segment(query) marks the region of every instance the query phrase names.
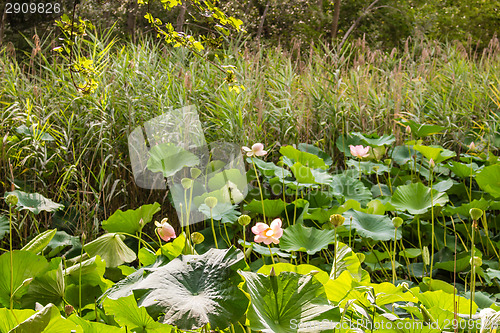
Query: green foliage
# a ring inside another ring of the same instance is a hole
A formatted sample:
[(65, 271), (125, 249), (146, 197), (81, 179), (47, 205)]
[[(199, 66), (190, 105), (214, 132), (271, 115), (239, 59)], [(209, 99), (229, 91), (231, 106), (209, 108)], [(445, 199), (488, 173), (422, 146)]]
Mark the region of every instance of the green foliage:
[(311, 275), (303, 275), (291, 272), (282, 272), (278, 275), (274, 274), (267, 276), (263, 274), (240, 271), (241, 276), (246, 280), (243, 289), (250, 297), (250, 307), (246, 316), (252, 330), (269, 330), (275, 332), (298, 332), (299, 323), (305, 325), (317, 324), (324, 319), (337, 321), (340, 317), (340, 311), (329, 304), (324, 291), (323, 285)]

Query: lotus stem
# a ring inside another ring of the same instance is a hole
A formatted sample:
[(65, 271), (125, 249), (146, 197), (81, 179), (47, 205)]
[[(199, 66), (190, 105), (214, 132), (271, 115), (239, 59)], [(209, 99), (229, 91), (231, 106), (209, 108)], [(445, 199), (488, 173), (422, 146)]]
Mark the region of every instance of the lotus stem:
[(10, 308), (12, 311), (13, 307), (13, 259), (12, 230), (12, 209), (10, 204), (9, 206), (9, 235), (10, 255)]
[(217, 238), (215, 231), (213, 218), (212, 209), (211, 207), (210, 209), (211, 226), (211, 227), (214, 239), (214, 244), (215, 242), (216, 249), (218, 249)]
[(269, 250), (273, 265), (275, 264), (275, 262), (271, 248), (269, 244), (268, 245)]
[(261, 199), (261, 203), (262, 207), (264, 223), (266, 223), (266, 218), (264, 201), (262, 188), (259, 177), (257, 169), (254, 161), (254, 157), (251, 157), (252, 163), (254, 168), (255, 174), (259, 189)]

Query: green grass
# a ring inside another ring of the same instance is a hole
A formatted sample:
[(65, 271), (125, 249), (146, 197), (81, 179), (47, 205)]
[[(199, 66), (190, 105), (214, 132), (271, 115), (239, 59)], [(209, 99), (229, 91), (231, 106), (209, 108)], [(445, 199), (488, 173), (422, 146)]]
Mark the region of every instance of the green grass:
[[(225, 56), (219, 65), (234, 65), (245, 91), (238, 93), (229, 90), (224, 81), (225, 75), (212, 65), (178, 48), (171, 48), (155, 41), (145, 40), (135, 44), (115, 44), (110, 47), (111, 37), (104, 35), (98, 37), (90, 36), (75, 54), (91, 57), (100, 71), (97, 90), (89, 95), (79, 95), (72, 83), (65, 59), (50, 50), (54, 45), (51, 40), (42, 41), (23, 62), (17, 62), (5, 46), (0, 52), (0, 136), (4, 142), (0, 151), (0, 180), (4, 190), (9, 189), (12, 180), (10, 165), (16, 183), (26, 191), (38, 191), (55, 200), (70, 206), (74, 215), (69, 217), (75, 230), (85, 230), (95, 235), (98, 231), (98, 223), (116, 209), (136, 207), (146, 202), (165, 201), (164, 194), (138, 189), (133, 183), (127, 145), (127, 136), (135, 127), (169, 109), (192, 104), (197, 106), (209, 141), (219, 139), (245, 144), (261, 141), (274, 152), (282, 145), (304, 142), (317, 143), (338, 162), (344, 158), (335, 148), (335, 140), (341, 133), (360, 131), (367, 133), (393, 133), (402, 143), (404, 130), (396, 121), (401, 117), (445, 126), (448, 131), (431, 139), (448, 148), (462, 151), (465, 139), (488, 144), (498, 135), (499, 101), (494, 94), (500, 82), (500, 53), (497, 39), (480, 55), (469, 54), (461, 45), (446, 45), (433, 42), (409, 42), (405, 49), (388, 54), (370, 49), (360, 40), (336, 53), (322, 45), (315, 45), (298, 57), (296, 51), (273, 49), (254, 51), (232, 45), (222, 52)], [(54, 137), (55, 141), (43, 141), (35, 137), (15, 135), (17, 126), (34, 124)], [(169, 214), (169, 205), (162, 205), (163, 214)]]

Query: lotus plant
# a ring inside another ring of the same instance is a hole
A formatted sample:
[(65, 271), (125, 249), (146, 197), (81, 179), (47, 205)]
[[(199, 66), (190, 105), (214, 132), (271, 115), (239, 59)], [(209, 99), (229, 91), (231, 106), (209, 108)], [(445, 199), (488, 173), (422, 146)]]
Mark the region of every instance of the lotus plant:
[(281, 219), (277, 218), (272, 221), (270, 225), (260, 222), (251, 228), (252, 231), (255, 235), (254, 240), (257, 244), (262, 242), (268, 246), (273, 264), (275, 263), (272, 252), (270, 246), (271, 243), (275, 244), (279, 244), (279, 240), (283, 234), (282, 223)]

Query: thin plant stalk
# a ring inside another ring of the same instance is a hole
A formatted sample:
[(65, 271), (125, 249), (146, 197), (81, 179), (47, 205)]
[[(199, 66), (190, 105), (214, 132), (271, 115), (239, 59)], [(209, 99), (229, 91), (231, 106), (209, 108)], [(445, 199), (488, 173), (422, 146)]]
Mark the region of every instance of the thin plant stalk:
[(431, 252), (430, 273), (429, 272), (430, 281), (432, 281), (433, 266), (434, 256), (434, 240), (435, 230), (433, 202), (433, 191), (432, 187), (433, 181), (433, 171), (434, 167), (435, 166), (431, 165), (430, 178), (430, 185), (431, 191), (430, 189), (431, 201)]
[(14, 292), (13, 283), (13, 260), (12, 229), (12, 208), (10, 204), (9, 205), (9, 236), (10, 256), (10, 308), (12, 311), (13, 307), (13, 290)]
[(474, 300), (475, 292), (475, 283), (476, 267), (474, 258), (475, 254), (475, 230), (477, 222), (474, 218), (472, 225), (471, 232), (471, 243), (472, 241), (471, 248), (471, 276), (469, 280), (470, 282), (470, 295), (471, 293), (470, 302), (470, 317), (472, 317), (472, 308)]
[(275, 262), (271, 248), (269, 244), (268, 245), (269, 250), (273, 265), (275, 264)]
[(336, 226), (334, 229), (334, 256), (333, 273), (333, 279), (336, 279), (337, 277), (337, 249), (338, 245), (337, 241), (337, 237)]
[(391, 261), (392, 267), (392, 276), (393, 284), (395, 284), (396, 276), (395, 261), (396, 263), (395, 257), (396, 259), (397, 243), (397, 228), (395, 228), (395, 232), (394, 236), (395, 236), (393, 247), (393, 257)]
[(264, 223), (266, 223), (266, 218), (264, 201), (262, 188), (259, 177), (257, 169), (254, 161), (254, 157), (251, 157), (252, 162), (254, 169), (257, 182), (258, 183), (261, 200), (261, 202), (263, 214)]
[(211, 207), (210, 209), (211, 226), (211, 227), (214, 239), (214, 241), (216, 249), (218, 249), (217, 238), (215, 231), (213, 218), (212, 209)]

